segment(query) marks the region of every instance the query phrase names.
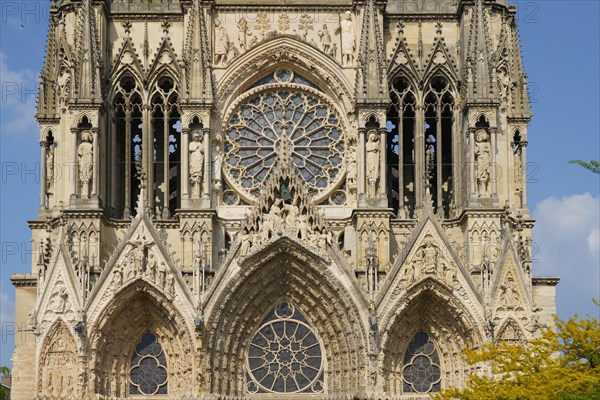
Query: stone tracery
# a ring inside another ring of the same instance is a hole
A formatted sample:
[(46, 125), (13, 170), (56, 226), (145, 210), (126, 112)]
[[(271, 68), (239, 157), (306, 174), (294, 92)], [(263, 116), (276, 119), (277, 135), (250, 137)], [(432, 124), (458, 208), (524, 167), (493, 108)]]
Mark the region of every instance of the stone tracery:
[(242, 196), (257, 198), (261, 187), (274, 165), (278, 163), (295, 167), (310, 189), (311, 195), (320, 196), (333, 185), (338, 182), (343, 172), (342, 164), (345, 147), (344, 133), (338, 113), (316, 92), (306, 85), (307, 80), (289, 71), (281, 70), (275, 72), (273, 80), (261, 81), (260, 85), (241, 98), (228, 120), (225, 133), (225, 165), (230, 184), (237, 188)]

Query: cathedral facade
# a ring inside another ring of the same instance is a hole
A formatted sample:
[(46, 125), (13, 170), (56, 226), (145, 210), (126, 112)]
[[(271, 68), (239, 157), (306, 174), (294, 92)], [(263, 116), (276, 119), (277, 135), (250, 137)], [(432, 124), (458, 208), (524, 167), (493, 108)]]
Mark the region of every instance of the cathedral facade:
[(42, 174), (40, 207), (37, 220), (29, 222), (37, 255), (30, 274), (16, 274), (18, 335), (13, 356), (13, 398), (211, 398), (420, 399), (448, 387), (462, 386), (474, 369), (463, 361), (462, 351), (489, 342), (526, 340), (554, 321), (556, 277), (533, 277), (532, 222), (527, 202), (527, 127), (531, 115), (516, 23), (516, 7), (501, 0), (303, 0), (52, 0), (47, 48), (38, 101)]

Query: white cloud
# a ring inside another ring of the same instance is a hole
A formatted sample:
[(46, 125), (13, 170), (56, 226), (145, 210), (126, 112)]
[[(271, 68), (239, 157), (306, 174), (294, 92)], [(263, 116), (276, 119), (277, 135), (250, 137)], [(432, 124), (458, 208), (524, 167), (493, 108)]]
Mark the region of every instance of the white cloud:
[(38, 80), (35, 73), (31, 69), (13, 70), (9, 67), (6, 55), (0, 51), (0, 101), (2, 105), (2, 130), (3, 134), (31, 134), (37, 132), (37, 126), (35, 121), (36, 101), (38, 85)]
[(535, 275), (558, 276), (562, 278), (557, 288), (557, 308), (559, 316), (566, 318), (575, 313), (597, 315), (597, 308), (592, 304), (591, 298), (600, 298), (600, 237), (599, 233), (600, 219), (600, 197), (595, 197), (588, 193), (559, 198), (548, 197), (534, 207), (534, 215), (537, 220), (533, 235), (537, 250), (533, 256), (537, 261), (534, 270)]
[(590, 250), (593, 254), (598, 254), (600, 251), (600, 228), (595, 228), (597, 229), (592, 230), (587, 239), (588, 246)]

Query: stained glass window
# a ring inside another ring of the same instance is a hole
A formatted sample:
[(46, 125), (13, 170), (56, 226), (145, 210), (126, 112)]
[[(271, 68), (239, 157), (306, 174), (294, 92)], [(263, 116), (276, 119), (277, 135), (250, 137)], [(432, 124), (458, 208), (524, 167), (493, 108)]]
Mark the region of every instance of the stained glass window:
[(167, 387), (168, 375), (166, 358), (161, 346), (158, 342), (154, 334), (148, 332), (144, 334), (134, 350), (131, 360), (130, 375), (130, 394), (152, 395), (161, 394), (167, 394)]
[(404, 390), (405, 393), (426, 393), (439, 391), (441, 387), (441, 372), (439, 356), (434, 344), (425, 332), (418, 332), (410, 343), (404, 357), (404, 366), (403, 370)]
[(345, 169), (343, 162), (345, 147), (345, 141), (340, 118), (332, 106), (326, 101), (321, 92), (314, 89), (309, 82), (288, 71), (278, 71), (241, 97), (231, 113), (226, 116), (228, 123), (225, 129), (224, 150), (225, 172), (232, 186), (250, 199), (258, 197), (273, 167), (278, 164), (295, 169), (300, 177), (305, 181), (311, 194), (316, 195), (326, 192), (338, 183)]
[(250, 343), (247, 359), (247, 389), (249, 393), (324, 393), (324, 370), (323, 350), (317, 334), (312, 328), (308, 321), (292, 303), (285, 301), (278, 304), (264, 319)]

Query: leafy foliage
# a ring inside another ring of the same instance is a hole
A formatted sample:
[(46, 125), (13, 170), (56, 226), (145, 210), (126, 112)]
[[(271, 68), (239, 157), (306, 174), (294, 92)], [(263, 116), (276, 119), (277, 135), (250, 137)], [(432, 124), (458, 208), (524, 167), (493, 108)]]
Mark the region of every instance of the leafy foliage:
[[(4, 366), (0, 366), (0, 375), (6, 375), (10, 374), (10, 370), (9, 368)], [(8, 393), (1, 385), (0, 388), (0, 399), (8, 398)]]
[(521, 343), (502, 342), (495, 345), (487, 344), (480, 351), (470, 350), (465, 351), (466, 362), (479, 368), (479, 373), (470, 375), (465, 389), (448, 389), (437, 395), (436, 400), (460, 399), (465, 400), (600, 400), (600, 324), (598, 320), (590, 317), (580, 319), (576, 316), (566, 321), (556, 318), (556, 329), (544, 328), (540, 337)]
[(571, 164), (576, 164), (581, 166), (585, 168), (598, 175), (600, 175), (600, 162), (593, 160), (592, 159), (589, 163), (581, 160), (572, 160), (568, 162)]

